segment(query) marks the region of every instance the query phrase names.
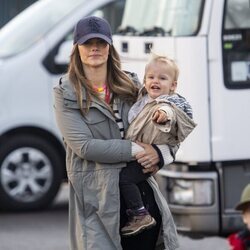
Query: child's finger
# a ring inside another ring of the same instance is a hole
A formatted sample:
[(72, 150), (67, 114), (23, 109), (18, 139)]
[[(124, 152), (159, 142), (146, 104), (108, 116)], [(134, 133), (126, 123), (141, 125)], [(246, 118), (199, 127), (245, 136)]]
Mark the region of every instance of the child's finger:
[(159, 116), (159, 112), (157, 111), (153, 114), (152, 119), (154, 121), (156, 121), (157, 120)]
[(156, 112), (155, 110), (155, 112), (152, 119), (154, 120), (152, 121), (157, 121), (157, 119), (158, 119), (160, 114), (158, 109)]
[(161, 119), (161, 122), (166, 122), (168, 118), (166, 113), (164, 112), (163, 111), (160, 115)]

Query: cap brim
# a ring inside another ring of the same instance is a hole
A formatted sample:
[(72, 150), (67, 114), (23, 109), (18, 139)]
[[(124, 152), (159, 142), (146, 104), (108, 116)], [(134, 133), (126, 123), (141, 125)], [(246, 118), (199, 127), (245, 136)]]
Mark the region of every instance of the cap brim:
[(242, 202), (238, 203), (235, 207), (235, 210), (239, 210), (240, 211), (245, 210), (246, 207), (250, 204), (250, 200), (249, 200)]
[(86, 35), (82, 37), (77, 41), (75, 42), (80, 45), (84, 44), (87, 40), (94, 38), (100, 38), (104, 40), (110, 45), (112, 45), (112, 40), (108, 37), (104, 35), (97, 33), (93, 33)]

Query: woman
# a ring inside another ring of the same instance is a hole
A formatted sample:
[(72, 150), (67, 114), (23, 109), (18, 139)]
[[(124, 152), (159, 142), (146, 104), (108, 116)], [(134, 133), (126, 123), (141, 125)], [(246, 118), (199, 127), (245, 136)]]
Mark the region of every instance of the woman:
[[(119, 57), (112, 44), (112, 38), (109, 24), (103, 19), (95, 17), (86, 17), (77, 23), (74, 33), (74, 43), (68, 73), (60, 79), (60, 84), (54, 89), (55, 99), (55, 112), (58, 125), (65, 142), (67, 171), (69, 182), (69, 212), (70, 244), (71, 250), (95, 250), (140, 249), (141, 243), (137, 237), (121, 240), (119, 233), (120, 208), (119, 181), (119, 173), (122, 167), (126, 167), (126, 163), (133, 160), (135, 156), (139, 163), (146, 167), (143, 171), (155, 173), (158, 169), (160, 150), (155, 150), (151, 145), (136, 143), (122, 139), (124, 131), (128, 126), (127, 115), (130, 107), (136, 99), (138, 89), (128, 76), (121, 70)], [(152, 178), (150, 182), (151, 187), (146, 183), (141, 183), (141, 188), (145, 194), (145, 198), (158, 219), (154, 232), (149, 236), (150, 242), (143, 249), (154, 249), (157, 239), (161, 222), (161, 216), (157, 207), (162, 211), (163, 225), (168, 231), (165, 243), (167, 249), (173, 249), (177, 246), (176, 233), (171, 215), (168, 209), (163, 208), (162, 203), (163, 199), (159, 195), (156, 183)], [(164, 163), (170, 163), (173, 159), (167, 146), (159, 147), (166, 150)], [(123, 206), (121, 206), (121, 225), (125, 216)], [(158, 206), (153, 197), (154, 192)], [(164, 216), (169, 217), (165, 221)]]

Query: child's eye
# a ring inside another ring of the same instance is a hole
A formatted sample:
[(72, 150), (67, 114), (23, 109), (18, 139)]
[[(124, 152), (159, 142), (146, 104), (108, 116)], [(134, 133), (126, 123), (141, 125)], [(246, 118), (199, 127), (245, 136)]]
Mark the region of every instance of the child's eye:
[(155, 77), (151, 76), (147, 76), (148, 79), (153, 79)]
[(161, 76), (160, 79), (163, 80), (168, 80), (168, 77), (164, 76)]

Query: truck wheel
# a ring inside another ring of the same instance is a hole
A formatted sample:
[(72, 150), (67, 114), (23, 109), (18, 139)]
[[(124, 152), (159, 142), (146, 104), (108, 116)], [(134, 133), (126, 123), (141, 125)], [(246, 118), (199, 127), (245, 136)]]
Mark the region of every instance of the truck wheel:
[(47, 206), (52, 202), (56, 195), (60, 186), (62, 179), (63, 167), (64, 165), (60, 156), (53, 146), (49, 144), (46, 140), (40, 137), (32, 135), (17, 135), (8, 138), (0, 148), (0, 209), (17, 210), (31, 210), (43, 208)]

